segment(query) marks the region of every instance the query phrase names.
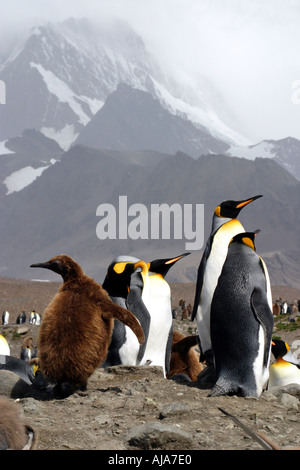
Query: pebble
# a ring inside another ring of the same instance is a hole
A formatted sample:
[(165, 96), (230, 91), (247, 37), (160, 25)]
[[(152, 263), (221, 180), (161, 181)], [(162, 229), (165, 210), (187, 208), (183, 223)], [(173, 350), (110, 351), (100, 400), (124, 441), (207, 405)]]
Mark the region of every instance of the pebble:
[(168, 418), (166, 417), (170, 416), (185, 414), (189, 412), (190, 412), (190, 408), (187, 404), (183, 403), (171, 403), (165, 406), (164, 406), (160, 412), (159, 417), (161, 419)]

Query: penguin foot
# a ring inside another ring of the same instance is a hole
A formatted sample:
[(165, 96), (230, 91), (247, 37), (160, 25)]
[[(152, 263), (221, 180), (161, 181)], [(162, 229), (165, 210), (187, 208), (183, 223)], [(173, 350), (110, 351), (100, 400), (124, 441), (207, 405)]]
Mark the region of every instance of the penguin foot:
[(208, 395), (210, 397), (223, 396), (228, 394), (228, 390), (227, 392), (224, 388), (217, 384), (215, 384), (215, 385)]
[(55, 385), (54, 390), (54, 394), (56, 398), (66, 398), (74, 393), (79, 390), (84, 391), (86, 388), (86, 386), (79, 386), (76, 384), (69, 382), (62, 382), (64, 383), (59, 383)]
[(196, 384), (198, 388), (204, 389), (208, 389), (214, 386), (216, 382), (217, 379), (215, 369), (213, 365), (204, 368), (199, 374), (197, 378)]
[(178, 373), (180, 374), (176, 374), (170, 377), (169, 380), (174, 380), (175, 382), (182, 383), (190, 383), (192, 382), (190, 377), (187, 375), (183, 373)]

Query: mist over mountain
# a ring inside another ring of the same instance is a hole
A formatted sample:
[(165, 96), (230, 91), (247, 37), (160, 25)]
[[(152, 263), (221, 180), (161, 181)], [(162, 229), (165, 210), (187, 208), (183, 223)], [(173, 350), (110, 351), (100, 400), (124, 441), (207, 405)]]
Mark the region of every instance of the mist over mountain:
[[(59, 253), (67, 253), (81, 263), (86, 272), (102, 282), (108, 265), (118, 254), (128, 254), (147, 259), (174, 256), (189, 250), (191, 254), (175, 266), (168, 275), (169, 280), (195, 281), (202, 249), (187, 250), (188, 235), (196, 231), (205, 241), (210, 231), (212, 214), (216, 205), (227, 199), (243, 199), (259, 194), (265, 196), (247, 207), (239, 217), (247, 230), (262, 230), (257, 239), (258, 252), (268, 261), (272, 283), (297, 286), (300, 273), (299, 245), (300, 225), (300, 170), (299, 163), (300, 141), (290, 137), (276, 141), (267, 139), (253, 145), (245, 145), (243, 138), (226, 123), (227, 108), (219, 91), (204, 77), (199, 77), (196, 89), (189, 85), (185, 87), (160, 69), (156, 60), (147, 50), (142, 38), (124, 22), (116, 21), (97, 27), (89, 21), (72, 19), (59, 23), (41, 23), (31, 29), (15, 43), (9, 42), (0, 60), (0, 80), (5, 81), (7, 93), (5, 105), (0, 106), (0, 205), (1, 231), (0, 275), (27, 278), (58, 278), (49, 272), (32, 272), (28, 266), (34, 262), (44, 261)], [(151, 207), (156, 204), (178, 205), (182, 219), (182, 236), (175, 238), (171, 220), (171, 234), (169, 238), (151, 237)], [(97, 211), (99, 206), (114, 208), (117, 229), (115, 238), (100, 239), (96, 231), (101, 218)], [(119, 237), (120, 212), (128, 211), (123, 233), (131, 222), (136, 234), (148, 228), (148, 237)], [(192, 206), (193, 227), (184, 227), (184, 208)], [(196, 211), (201, 211), (198, 205), (204, 205), (204, 222), (196, 227)], [(146, 210), (147, 227), (131, 213)], [(119, 207), (121, 197), (126, 197), (126, 209)]]
[(237, 147), (231, 147), (226, 153), (230, 155), (253, 160), (256, 158), (269, 158), (273, 159), (300, 181), (300, 140), (290, 137), (286, 137), (285, 139), (275, 140), (265, 140), (254, 145)]
[[(76, 138), (79, 132), (91, 119), (102, 106), (108, 95), (114, 91), (120, 83), (127, 83), (133, 87), (149, 92), (160, 100), (169, 111), (191, 116), (199, 125), (204, 125), (208, 132), (234, 142), (235, 132), (219, 119), (217, 111), (212, 109), (212, 104), (205, 97), (205, 90), (184, 89), (161, 71), (156, 60), (146, 49), (141, 37), (135, 33), (128, 24), (120, 20), (115, 20), (97, 27), (88, 20), (71, 19), (58, 23), (50, 22), (36, 26), (29, 30), (23, 40), (2, 58), (0, 69), (0, 79), (6, 83), (6, 106), (0, 108), (1, 127), (0, 132), (0, 141), (19, 135), (26, 127), (42, 131), (47, 136), (55, 139), (66, 150)], [(203, 79), (202, 83), (206, 86), (211, 94), (212, 84)]]
[(150, 93), (135, 89), (125, 84), (120, 84), (115, 92), (111, 93), (102, 107), (80, 133), (75, 143), (94, 147), (99, 149), (106, 148), (116, 150), (127, 150), (132, 151), (149, 149), (170, 154), (182, 151), (196, 158), (202, 154), (226, 151), (230, 147), (224, 141), (217, 139), (210, 135), (205, 128), (198, 128), (191, 122), (180, 116), (173, 115), (158, 102)]

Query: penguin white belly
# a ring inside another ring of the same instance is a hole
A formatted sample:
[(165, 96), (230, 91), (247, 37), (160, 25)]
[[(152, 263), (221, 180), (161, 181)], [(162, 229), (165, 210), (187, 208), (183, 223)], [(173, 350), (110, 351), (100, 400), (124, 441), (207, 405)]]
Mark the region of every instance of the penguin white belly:
[(153, 365), (157, 365), (163, 367), (164, 377), (166, 374), (165, 365), (167, 344), (172, 324), (171, 294), (169, 285), (160, 275), (149, 275), (150, 285), (150, 294), (148, 302), (145, 300), (145, 304), (151, 316), (149, 335), (144, 355), (141, 361), (141, 364), (145, 364), (149, 361)]
[(265, 275), (266, 281), (266, 286), (267, 298), (270, 309), (273, 311), (273, 304), (272, 297), (271, 284), (269, 275), (267, 267), (263, 259), (261, 257), (260, 259), (262, 263), (263, 269)]
[(5, 338), (1, 335), (0, 336), (0, 355), (5, 355), (9, 356), (10, 354), (10, 348)]
[(269, 377), (269, 363), (271, 351), (271, 345), (270, 345), (268, 365), (267, 368), (263, 366), (264, 362), (265, 342), (265, 335), (264, 330), (261, 325), (259, 329), (258, 340), (258, 354), (253, 364), (253, 370), (256, 383), (256, 389), (258, 398), (261, 394), (264, 386), (267, 382)]
[(245, 232), (240, 222), (235, 219), (222, 225), (216, 233), (213, 241), (210, 254), (207, 260), (203, 282), (203, 287), (201, 293), (201, 301), (198, 307), (196, 317), (196, 321), (201, 344), (201, 348), (203, 352), (211, 349), (210, 320), (210, 312), (212, 299), (228, 252), (228, 245), (232, 237), (241, 232)]
[(294, 383), (300, 385), (300, 369), (295, 365), (285, 361), (282, 359), (278, 359), (275, 363), (270, 366), (269, 375), (269, 379), (268, 388), (269, 390), (275, 387), (283, 386)]
[(125, 342), (119, 350), (119, 354), (122, 366), (123, 365), (137, 365), (137, 359), (140, 346), (136, 336), (131, 329), (127, 326), (125, 326), (125, 332), (126, 338)]

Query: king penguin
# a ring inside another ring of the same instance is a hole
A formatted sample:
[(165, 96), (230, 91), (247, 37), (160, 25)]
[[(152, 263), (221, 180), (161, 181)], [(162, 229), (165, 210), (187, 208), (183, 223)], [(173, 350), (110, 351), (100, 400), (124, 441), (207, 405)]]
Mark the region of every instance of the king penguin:
[(143, 283), (139, 276), (132, 275), (138, 268), (137, 264), (141, 261), (133, 256), (117, 256), (109, 265), (107, 271), (102, 287), (106, 290), (113, 302), (131, 311), (139, 321), (145, 337), (144, 344), (140, 344), (131, 329), (118, 320), (114, 320), (114, 326), (111, 340), (105, 362), (101, 366), (105, 368), (109, 366), (120, 365), (138, 365), (139, 361), (143, 355), (147, 342), (149, 332), (150, 318), (150, 314), (142, 300), (142, 291)]
[(164, 278), (171, 267), (187, 253), (174, 258), (158, 259), (149, 263), (130, 256), (119, 256), (109, 266), (103, 285), (114, 302), (124, 306), (138, 318), (145, 335), (145, 341), (143, 345), (139, 346), (127, 327), (117, 322), (115, 324), (108, 355), (103, 367), (120, 364), (141, 365), (149, 364), (162, 366), (164, 377), (169, 369), (172, 339), (172, 317), (170, 287)]
[(269, 379), (268, 388), (269, 390), (276, 387), (284, 386), (290, 384), (295, 383), (300, 385), (300, 359), (296, 358), (292, 353), (288, 344), (282, 340), (278, 339), (272, 339), (272, 352), (276, 360), (270, 367), (269, 374)]
[(3, 312), (2, 317), (2, 325), (8, 325), (9, 323), (9, 318), (10, 316), (8, 311), (7, 310)]
[(48, 382), (53, 383), (58, 394), (72, 393), (76, 388), (85, 388), (89, 377), (105, 360), (112, 333), (114, 319), (116, 318), (131, 327), (140, 342), (144, 342), (144, 335), (139, 323), (134, 315), (127, 310), (113, 303), (106, 291), (101, 286), (83, 272), (82, 268), (68, 255), (59, 255), (44, 263), (32, 264), (31, 267), (49, 269), (61, 275), (63, 279), (63, 283), (56, 295), (45, 310), (39, 331), (38, 342), (39, 357), (41, 370)]
[(207, 365), (212, 365), (210, 326), (210, 311), (212, 298), (226, 257), (229, 243), (232, 238), (237, 234), (245, 231), (242, 224), (236, 219), (240, 212), (245, 206), (262, 196), (258, 195), (248, 199), (238, 201), (228, 200), (223, 202), (216, 207), (213, 215), (211, 233), (207, 241), (205, 249), (198, 269), (194, 304), (191, 319), (196, 321), (200, 341), (201, 361), (206, 361)]
[(147, 308), (150, 313), (151, 318), (149, 335), (144, 356), (141, 361), (141, 364), (151, 361), (152, 365), (162, 365), (165, 378), (170, 371), (170, 364), (173, 335), (173, 319), (171, 303), (171, 290), (169, 285), (165, 278), (170, 268), (178, 261), (190, 253), (184, 253), (174, 258), (166, 259), (157, 259), (147, 264), (149, 285), (149, 298), (144, 301)]
[(213, 297), (211, 307), (211, 341), (217, 381), (209, 396), (234, 395), (259, 397), (268, 379), (273, 323), (272, 303), (270, 299), (270, 285), (266, 266), (263, 260), (256, 252), (254, 241), (256, 233), (244, 232), (235, 236), (229, 244), (228, 251)]

